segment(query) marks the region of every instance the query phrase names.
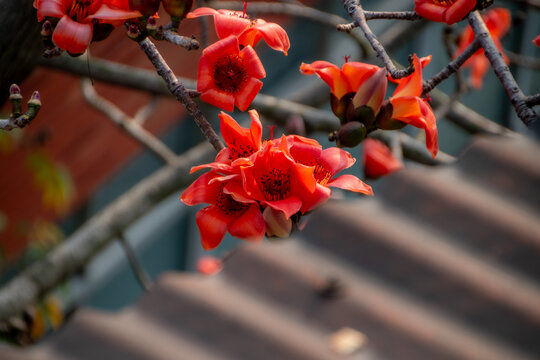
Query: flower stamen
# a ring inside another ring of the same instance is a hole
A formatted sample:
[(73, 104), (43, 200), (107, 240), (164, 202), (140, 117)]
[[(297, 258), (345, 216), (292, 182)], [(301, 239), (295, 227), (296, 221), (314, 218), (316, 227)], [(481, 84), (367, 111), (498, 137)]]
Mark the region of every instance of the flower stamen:
[(232, 54), (222, 58), (217, 61), (214, 66), (214, 81), (216, 86), (221, 90), (230, 93), (237, 93), (243, 88), (248, 79), (248, 75), (244, 66), (242, 58), (236, 54)]
[(260, 183), (261, 189), (266, 199), (267, 200), (272, 201), (283, 200), (290, 194), (291, 190), (291, 183), (289, 174), (285, 173), (278, 169), (273, 169), (268, 173), (263, 175), (260, 179)]
[(222, 184), (216, 198), (215, 204), (217, 207), (228, 215), (235, 215), (245, 211), (249, 206), (248, 204), (238, 202), (233, 199), (232, 196), (223, 192), (224, 184)]
[(88, 8), (92, 4), (92, 0), (74, 0), (68, 14), (71, 19), (72, 17), (72, 20), (77, 21), (84, 19), (88, 14)]

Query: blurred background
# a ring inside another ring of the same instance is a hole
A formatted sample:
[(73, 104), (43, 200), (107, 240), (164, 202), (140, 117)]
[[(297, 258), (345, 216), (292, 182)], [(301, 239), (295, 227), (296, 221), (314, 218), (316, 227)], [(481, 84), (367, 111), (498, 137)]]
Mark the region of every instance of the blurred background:
[[(145, 300), (137, 301), (143, 293), (120, 241), (112, 241), (99, 251), (85, 267), (68, 278), (30, 311), (33, 317), (20, 330), (4, 324), (5, 338), (11, 342), (34, 343), (81, 307), (74, 322), (81, 335), (84, 321), (93, 321), (109, 311), (151, 311), (163, 305), (162, 320), (166, 318), (171, 295), (185, 310), (182, 336), (202, 347), (207, 341), (218, 359), (307, 359), (355, 356), (360, 359), (540, 358), (540, 222), (540, 166), (536, 141), (521, 123), (493, 72), (489, 70), (481, 90), (472, 90), (457, 97), (461, 105), (439, 106), (433, 94), (441, 151), (458, 159), (453, 165), (429, 166), (406, 160), (407, 169), (381, 180), (367, 180), (376, 193), (374, 200), (353, 196), (346, 202), (333, 202), (315, 215), (297, 238), (261, 247), (238, 247), (238, 241), (228, 236), (218, 249), (204, 254), (193, 216), (201, 208), (188, 208), (179, 201), (180, 188), (124, 230), (124, 237), (152, 279), (173, 270)], [(0, 0), (0, 76), (1, 119), (9, 116), (8, 88), (17, 81), (26, 100), (35, 89), (40, 92), (43, 105), (38, 117), (25, 129), (0, 133), (0, 280), (3, 284), (68, 239), (74, 231), (139, 182), (162, 167), (164, 163), (87, 102), (82, 91), (82, 76), (94, 78), (93, 89), (139, 122), (178, 155), (204, 141), (200, 132), (178, 101), (159, 93), (113, 84), (99, 77), (101, 59), (147, 70), (154, 69), (136, 43), (127, 38), (123, 27), (117, 28), (106, 41), (92, 43), (87, 57), (44, 59), (36, 16), (30, 0)], [(284, 26), (292, 44), (287, 57), (260, 43), (256, 49), (268, 73), (261, 92), (328, 110), (328, 88), (318, 79), (300, 74), (299, 65), (323, 59), (341, 65), (346, 57), (381, 65), (373, 55), (366, 54), (355, 39), (311, 18), (259, 14)], [(445, 32), (444, 23), (373, 20), (369, 24), (396, 61), (405, 65), (408, 54), (434, 55), (424, 72), (427, 79), (449, 62), (443, 37), (461, 32), (464, 22)], [(540, 6), (537, 1), (494, 1), (512, 11), (513, 25), (501, 42), (510, 59), (512, 72), (526, 95), (540, 92), (540, 49), (530, 42), (540, 33)], [(156, 46), (179, 78), (195, 79), (201, 50), (189, 51), (161, 41)], [(200, 257), (208, 254), (227, 259), (220, 280), (204, 281), (178, 275), (178, 271), (193, 271)], [(495, 137), (458, 126), (461, 106), (472, 109), (465, 111), (513, 130), (510, 136)], [(184, 20), (178, 32), (210, 44), (216, 40), (212, 19), (204, 32), (199, 19)], [(361, 4), (368, 10), (413, 10), (413, 1), (367, 0)], [(348, 19), (341, 2), (307, 1), (301, 3)], [(237, 300), (271, 328), (262, 330), (236, 313)], [(249, 334), (252, 326), (260, 337), (250, 345), (226, 337), (227, 329)], [(77, 343), (75, 329), (73, 339), (45, 335), (40, 345)], [(351, 172), (363, 177), (361, 148), (350, 149), (358, 161)], [(216, 126), (218, 111), (199, 102), (207, 118)], [(437, 88), (452, 95), (456, 83), (452, 77)], [(422, 134), (408, 126), (403, 132), (423, 143)], [(223, 298), (225, 309), (205, 303), (214, 296)], [(326, 146), (328, 131), (310, 134)], [(263, 125), (286, 120), (262, 116)], [(193, 359), (214, 357), (193, 350)], [(41, 315), (43, 325), (35, 327), (36, 312)], [(235, 112), (234, 118), (246, 122), (246, 115)], [(168, 22), (167, 14), (160, 12), (160, 24)], [(234, 326), (222, 320), (234, 316)], [(282, 325), (289, 330), (278, 336)], [(257, 346), (269, 353), (256, 352)]]

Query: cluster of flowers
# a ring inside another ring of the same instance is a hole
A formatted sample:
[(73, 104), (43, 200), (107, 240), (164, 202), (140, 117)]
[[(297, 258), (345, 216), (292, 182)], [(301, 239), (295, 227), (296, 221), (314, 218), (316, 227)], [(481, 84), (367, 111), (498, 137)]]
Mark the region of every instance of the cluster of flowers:
[(210, 171), (202, 175), (182, 193), (181, 200), (188, 205), (204, 203), (211, 205), (199, 211), (196, 216), (196, 222), (200, 231), (202, 244), (207, 251), (218, 246), (227, 232), (238, 238), (250, 241), (261, 241), (265, 235), (283, 237), (288, 236), (292, 228), (297, 224), (300, 217), (325, 202), (331, 195), (330, 187), (336, 187), (368, 195), (373, 195), (371, 187), (352, 175), (347, 174), (335, 177), (337, 173), (352, 166), (356, 162), (347, 151), (334, 147), (323, 150), (317, 141), (296, 135), (281, 136), (281, 138), (262, 141), (262, 126), (256, 111), (250, 109), (251, 125), (249, 129), (242, 128), (232, 117), (223, 112), (219, 115), (222, 135), (227, 145), (217, 156), (215, 162), (194, 167), (191, 172), (210, 167)]

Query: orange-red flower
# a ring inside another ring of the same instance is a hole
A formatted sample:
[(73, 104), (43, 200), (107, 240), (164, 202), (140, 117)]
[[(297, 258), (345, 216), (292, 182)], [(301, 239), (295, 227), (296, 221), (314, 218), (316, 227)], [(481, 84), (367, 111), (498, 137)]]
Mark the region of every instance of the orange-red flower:
[(41, 21), (46, 17), (59, 18), (53, 33), (52, 39), (56, 46), (73, 54), (78, 54), (82, 53), (86, 50), (93, 38), (95, 25), (104, 24), (109, 24), (113, 26), (118, 26), (127, 19), (142, 16), (138, 11), (134, 11), (129, 8), (128, 0), (34, 0), (34, 6), (37, 10), (38, 16), (38, 20)]
[(380, 69), (378, 66), (357, 62), (346, 62), (341, 69), (337, 66), (327, 61), (316, 61), (310, 64), (301, 63), (300, 71), (307, 75), (317, 74), (330, 88), (332, 93), (338, 100), (348, 93), (356, 93), (356, 92), (362, 83)]
[(211, 205), (202, 209), (196, 214), (196, 222), (200, 232), (202, 245), (205, 250), (211, 250), (218, 246), (227, 232), (240, 239), (259, 242), (263, 239), (265, 232), (265, 223), (258, 205), (255, 200), (245, 199), (241, 202), (235, 200), (227, 191), (228, 185), (239, 180), (238, 176), (225, 176), (213, 170), (202, 175), (183, 192), (180, 199), (187, 205), (194, 205), (202, 203), (207, 203)]
[(421, 16), (429, 20), (437, 22), (444, 22), (450, 25), (462, 19), (471, 11), (476, 7), (476, 0), (415, 0), (415, 11)]
[[(392, 106), (391, 114), (381, 111), (383, 102), (388, 82), (385, 69), (374, 65), (352, 62), (345, 63), (341, 70), (335, 65), (325, 61), (317, 61), (311, 64), (302, 64), (300, 70), (307, 75), (316, 74), (330, 86), (331, 91), (332, 109), (343, 123), (357, 121), (363, 123), (369, 131), (379, 128), (387, 130), (394, 129), (397, 121), (423, 129), (426, 134), (426, 146), (435, 158), (438, 151), (438, 137), (435, 117), (429, 105), (420, 97), (422, 93), (422, 66), (429, 63), (430, 57), (419, 59), (415, 54), (413, 62), (415, 71), (410, 75), (402, 79), (394, 80), (398, 85), (392, 97), (388, 100)], [(371, 109), (371, 114), (362, 111), (364, 106)]]
[[(509, 60), (503, 52), (500, 40), (509, 30), (511, 23), (511, 13), (507, 9), (501, 8), (496, 8), (489, 11), (483, 16), (486, 26), (496, 46), (503, 56), (506, 63), (509, 64)], [(471, 70), (472, 85), (478, 89), (482, 87), (482, 80), (491, 65), (486, 57), (483, 49), (479, 49), (464, 63), (464, 67), (469, 67)], [(471, 27), (467, 26), (460, 36), (459, 41), (458, 48), (456, 52), (455, 57), (462, 53), (473, 41), (475, 36)]]
[(238, 40), (235, 36), (230, 36), (211, 45), (204, 50), (199, 62), (197, 89), (201, 94), (202, 100), (227, 111), (232, 111), (235, 105), (242, 111), (246, 110), (262, 87), (262, 83), (259, 79), (264, 78), (266, 74), (263, 66), (258, 56), (251, 46), (247, 46), (240, 50)]
[(415, 70), (409, 77), (402, 78), (392, 96), (389, 100), (392, 105), (392, 113), (391, 118), (424, 130), (426, 137), (426, 146), (434, 158), (438, 151), (438, 135), (435, 116), (426, 100), (421, 98), (423, 84), (422, 77), (422, 66), (419, 58), (415, 54), (413, 62)]
[(368, 137), (363, 143), (364, 172), (367, 178), (376, 178), (390, 174), (403, 168), (403, 164), (399, 160), (395, 158), (390, 149), (383, 143), (377, 140)]
[(217, 35), (221, 40), (233, 35), (237, 37), (241, 46), (255, 46), (262, 38), (274, 50), (282, 51), (286, 55), (290, 45), (289, 39), (284, 29), (276, 23), (269, 23), (262, 19), (251, 19), (241, 12), (229, 10), (217, 10), (205, 7), (201, 7), (187, 14), (187, 18), (194, 18), (202, 16), (213, 16)]
[(533, 42), (536, 46), (540, 47), (540, 35), (538, 35), (533, 41)]

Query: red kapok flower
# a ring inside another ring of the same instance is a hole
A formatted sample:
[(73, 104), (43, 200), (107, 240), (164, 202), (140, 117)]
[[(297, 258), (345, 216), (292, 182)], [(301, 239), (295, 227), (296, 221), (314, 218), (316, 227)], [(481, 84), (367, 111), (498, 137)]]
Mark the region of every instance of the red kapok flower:
[(287, 140), (284, 135), (279, 141), (269, 141), (264, 143), (262, 148), (252, 159), (252, 164), (245, 166), (239, 166), (242, 177), (242, 189), (235, 188), (236, 182), (231, 189), (231, 194), (236, 200), (255, 199), (263, 206), (268, 206), (284, 213), (287, 219), (299, 211), (303, 213), (310, 210), (307, 204), (320, 204), (328, 198), (329, 194), (316, 191), (316, 181), (314, 175), (314, 168), (296, 162), (292, 159), (288, 150)]
[(117, 26), (128, 19), (141, 16), (140, 12), (131, 10), (129, 7), (128, 0), (34, 0), (34, 6), (38, 11), (38, 20), (41, 21), (46, 17), (60, 18), (54, 30), (52, 38), (53, 42), (60, 48), (68, 51), (73, 54), (79, 54), (84, 52), (87, 48), (92, 40), (96, 24), (109, 24), (113, 26)]
[(411, 75), (401, 79), (391, 98), (389, 99), (393, 109), (391, 118), (424, 130), (426, 135), (426, 146), (434, 158), (438, 151), (438, 135), (435, 117), (430, 106), (425, 100), (421, 98), (423, 84), (422, 77), (422, 67), (418, 57), (415, 54), (413, 62), (415, 70)]
[(462, 19), (471, 11), (476, 7), (476, 0), (415, 0), (415, 11), (421, 16), (429, 20), (437, 22), (444, 22), (450, 25)]
[(363, 143), (364, 172), (367, 178), (376, 178), (390, 174), (403, 168), (403, 164), (399, 160), (395, 158), (390, 149), (383, 143), (377, 140), (370, 138), (366, 138)]
[[(482, 16), (488, 30), (496, 46), (503, 56), (506, 63), (509, 64), (509, 60), (502, 50), (502, 45), (500, 41), (501, 37), (507, 33), (511, 24), (511, 13), (507, 9), (501, 8), (494, 8)], [(464, 64), (464, 67), (470, 67), (473, 86), (478, 89), (482, 87), (482, 81), (490, 66), (489, 60), (486, 57), (482, 48), (475, 52)], [(460, 36), (457, 50), (455, 56), (456, 57), (466, 49), (474, 40), (475, 35), (469, 24), (464, 30)]]
[(242, 111), (246, 110), (262, 87), (262, 82), (258, 80), (267, 76), (258, 56), (251, 46), (247, 46), (240, 50), (237, 37), (230, 36), (211, 45), (204, 50), (199, 62), (197, 89), (201, 94), (201, 100), (228, 111), (232, 111), (235, 105)]
[(238, 37), (239, 44), (243, 46), (254, 46), (263, 38), (271, 48), (275, 50), (282, 51), (286, 56), (290, 45), (289, 39), (284, 29), (276, 23), (269, 23), (261, 19), (251, 19), (241, 12), (221, 9), (217, 10), (206, 7), (201, 7), (187, 14), (187, 18), (194, 18), (204, 16), (213, 15), (216, 32), (219, 38), (224, 39), (232, 35)]
[(536, 46), (540, 47), (540, 35), (539, 35), (532, 41)]
[(261, 242), (265, 233), (265, 223), (258, 204), (254, 200), (246, 199), (242, 202), (233, 199), (233, 193), (229, 194), (227, 188), (230, 184), (240, 180), (238, 175), (224, 176), (213, 170), (202, 175), (183, 192), (180, 198), (186, 205), (193, 205), (201, 203), (207, 203), (211, 205), (200, 210), (196, 216), (196, 222), (200, 232), (202, 245), (205, 250), (210, 250), (218, 247), (227, 231), (233, 236), (243, 240)]

